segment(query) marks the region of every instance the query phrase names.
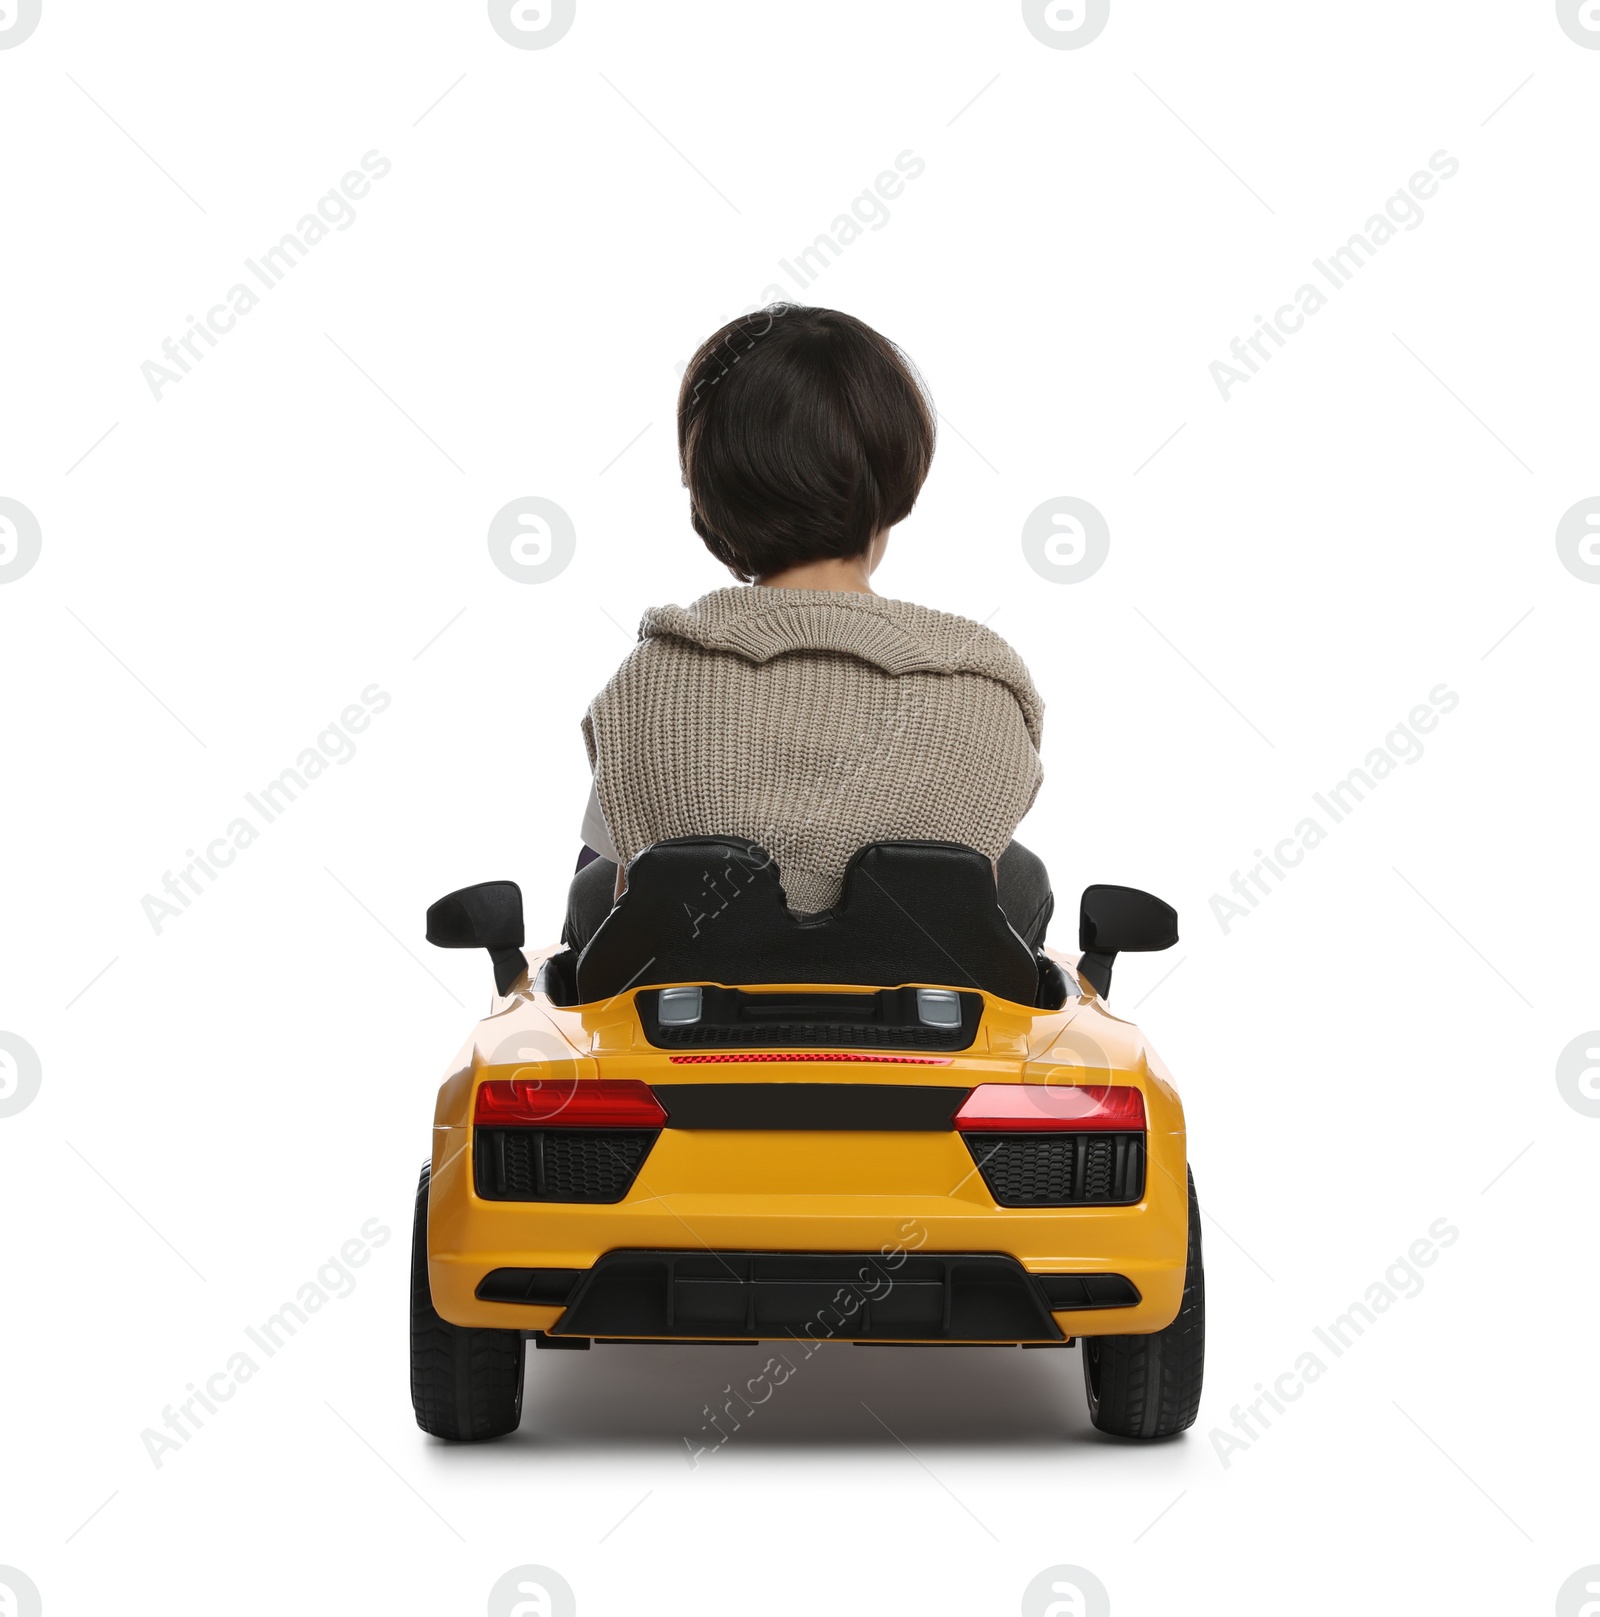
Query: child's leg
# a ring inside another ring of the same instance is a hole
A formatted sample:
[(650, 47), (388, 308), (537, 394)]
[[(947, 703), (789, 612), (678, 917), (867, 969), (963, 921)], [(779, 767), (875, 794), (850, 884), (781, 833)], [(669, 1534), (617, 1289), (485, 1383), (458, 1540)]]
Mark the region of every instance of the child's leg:
[(999, 902), (1011, 925), (1033, 949), (1037, 949), (1042, 945), (1054, 905), (1048, 872), (1037, 855), (1013, 840), (997, 862), (997, 883)]
[(567, 947), (580, 952), (593, 936), (612, 908), (617, 869), (615, 864), (585, 848), (588, 859), (580, 859), (580, 865), (570, 884), (566, 920), (562, 938)]

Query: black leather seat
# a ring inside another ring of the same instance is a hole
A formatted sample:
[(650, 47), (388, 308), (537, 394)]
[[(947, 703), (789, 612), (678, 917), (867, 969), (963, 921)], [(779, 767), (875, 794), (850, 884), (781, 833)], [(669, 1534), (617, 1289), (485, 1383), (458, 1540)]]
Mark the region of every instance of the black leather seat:
[(998, 902), (990, 859), (960, 844), (928, 841), (881, 842), (864, 848), (850, 861), (839, 904), (827, 911), (802, 917), (788, 908), (776, 862), (756, 844), (732, 838), (684, 838), (654, 843), (629, 866), (628, 888), (574, 964), (577, 1002), (602, 1000), (637, 987), (686, 982), (738, 985), (812, 983), (889, 987), (911, 983), (978, 989), (1023, 1005), (1060, 1005), (1064, 992), (1058, 968), (1031, 949), (1009, 924)]

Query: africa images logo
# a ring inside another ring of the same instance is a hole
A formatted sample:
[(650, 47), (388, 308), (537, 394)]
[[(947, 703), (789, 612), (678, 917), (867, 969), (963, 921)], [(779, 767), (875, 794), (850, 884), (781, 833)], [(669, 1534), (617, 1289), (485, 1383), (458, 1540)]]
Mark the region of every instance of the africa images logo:
[(1586, 583), (1600, 583), (1600, 497), (1590, 497), (1572, 506), (1561, 518), (1556, 530), (1556, 549), (1562, 564), (1573, 576)]
[(1561, 1052), (1556, 1065), (1556, 1081), (1563, 1100), (1576, 1111), (1585, 1116), (1600, 1117), (1600, 1029), (1580, 1035), (1569, 1043)]
[(1053, 49), (1067, 50), (1080, 48), (1093, 42), (1104, 29), (1109, 19), (1110, 0), (1022, 0), (1023, 21), (1036, 39)]
[(1556, 0), (1557, 18), (1562, 29), (1574, 42), (1588, 49), (1600, 49), (1600, 0)]
[(488, 1617), (576, 1617), (576, 1601), (571, 1587), (559, 1573), (546, 1566), (530, 1564), (516, 1567), (504, 1574), (491, 1589), (487, 1605)]
[(506, 503), (491, 520), (488, 531), (488, 548), (495, 567), (515, 582), (527, 584), (547, 582), (563, 572), (575, 554), (576, 539), (573, 521), (557, 503), (537, 496), (524, 496)]
[(30, 1578), (15, 1567), (0, 1564), (0, 1617), (41, 1617), (42, 1602), (39, 1590)]
[(1022, 1617), (1110, 1617), (1110, 1599), (1103, 1583), (1091, 1572), (1080, 1566), (1065, 1564), (1048, 1568), (1035, 1577), (1024, 1592), (1021, 1604)]
[(1080, 583), (1093, 575), (1104, 563), (1109, 553), (1110, 541), (1108, 525), (1102, 514), (1090, 502), (1070, 496), (1059, 496), (1043, 502), (1030, 513), (1022, 528), (1022, 546), (1025, 558), (1036, 573), (1051, 583)]
[(36, 29), (41, 18), (41, 0), (0, 0), (0, 50), (12, 48), (24, 42)]
[(0, 584), (12, 582), (26, 574), (38, 560), (42, 546), (41, 530), (37, 520), (29, 509), (18, 501), (0, 495)]
[(534, 50), (550, 47), (564, 37), (575, 20), (576, 0), (488, 0), (488, 16), (494, 31), (506, 42), (520, 49)]
[[(31, 1045), (17, 1035), (0, 1030), (0, 1118), (16, 1115), (31, 1104), (39, 1092), (42, 1080), (42, 1066), (38, 1055)], [(0, 1617), (8, 1616), (0, 1607)]]

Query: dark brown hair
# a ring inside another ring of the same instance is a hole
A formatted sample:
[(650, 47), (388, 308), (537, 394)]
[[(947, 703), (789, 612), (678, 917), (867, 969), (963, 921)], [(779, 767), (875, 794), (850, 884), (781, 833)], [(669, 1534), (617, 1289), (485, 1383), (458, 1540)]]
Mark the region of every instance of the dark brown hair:
[(812, 560), (866, 553), (875, 535), (909, 515), (927, 475), (935, 444), (934, 411), (914, 367), (895, 345), (859, 320), (835, 310), (776, 304), (734, 319), (702, 344), (684, 374), (678, 408), (679, 454), (694, 527), (714, 556), (746, 582)]

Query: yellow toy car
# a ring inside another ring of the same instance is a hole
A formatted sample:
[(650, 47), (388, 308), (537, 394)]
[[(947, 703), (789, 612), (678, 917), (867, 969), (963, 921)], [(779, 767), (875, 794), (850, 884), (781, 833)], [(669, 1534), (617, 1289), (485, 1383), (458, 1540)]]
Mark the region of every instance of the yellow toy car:
[(1062, 1347), (1080, 1338), (1090, 1417), (1100, 1430), (1138, 1439), (1172, 1436), (1195, 1421), (1203, 1374), (1204, 1304), (1200, 1233), (1180, 1099), (1140, 1031), (1105, 1008), (1116, 953), (1167, 948), (1177, 940), (1175, 912), (1135, 888), (1092, 886), (1082, 896), (1079, 957), (1032, 952), (999, 910), (990, 860), (969, 848), (937, 842), (875, 843), (854, 857), (837, 907), (814, 917), (789, 911), (773, 858), (749, 841), (695, 838), (656, 843), (630, 866), (627, 890), (585, 949), (524, 952), (521, 894), (512, 882), (485, 883), (444, 897), (427, 914), (431, 943), (489, 950), (498, 994), (439, 1089), (431, 1159), (421, 1174), (413, 1244), (412, 1393), (419, 1426), (442, 1439), (481, 1440), (512, 1432), (520, 1420), (525, 1347), (587, 1349), (594, 1343), (776, 1342), (789, 1360), (839, 1342)]

